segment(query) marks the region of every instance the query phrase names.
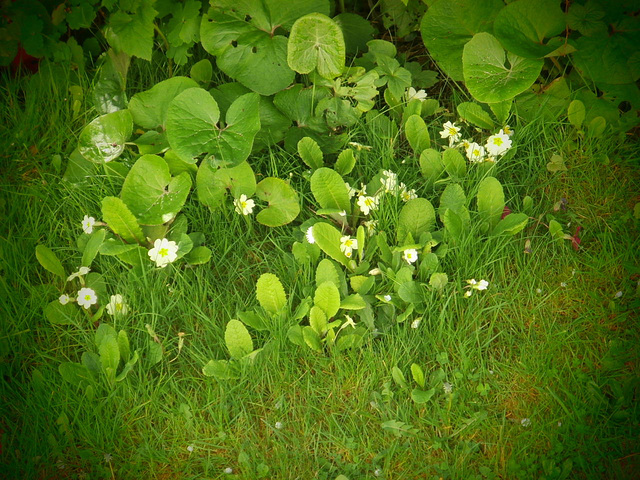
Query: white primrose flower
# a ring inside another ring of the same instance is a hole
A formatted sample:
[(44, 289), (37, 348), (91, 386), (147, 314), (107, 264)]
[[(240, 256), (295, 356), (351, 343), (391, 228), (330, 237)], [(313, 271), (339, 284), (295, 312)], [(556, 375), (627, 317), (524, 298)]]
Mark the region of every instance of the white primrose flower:
[(465, 293), (465, 297), (470, 297), (475, 289), (479, 291), (488, 289), (489, 282), (485, 280), (476, 281), (475, 279), (470, 279), (466, 281), (468, 285), (464, 288), (470, 288)]
[(97, 296), (94, 290), (90, 288), (84, 288), (80, 289), (77, 294), (77, 303), (86, 309), (89, 309), (93, 305), (97, 303)]
[(113, 316), (120, 315), (126, 315), (128, 312), (128, 306), (124, 302), (122, 295), (117, 294), (115, 295), (111, 295), (109, 304), (107, 304), (106, 309), (109, 315)]
[(446, 122), (443, 126), (443, 130), (439, 132), (442, 139), (449, 138), (449, 145), (452, 146), (456, 142), (460, 140), (461, 136), (460, 131), (460, 127), (456, 127), (454, 123), (450, 122)]
[(315, 239), (313, 235), (313, 226), (310, 226), (306, 231), (305, 236), (308, 242), (308, 243), (313, 244), (315, 243)]
[(371, 210), (376, 210), (378, 206), (378, 197), (366, 196), (362, 195), (358, 197), (357, 204), (364, 215), (368, 215)]
[(370, 220), (364, 222), (364, 226), (365, 226), (369, 235), (373, 235), (376, 231), (378, 225), (378, 221), (376, 220)]
[(474, 142), (470, 144), (466, 150), (466, 155), (471, 163), (479, 163), (483, 161), (485, 157), (485, 148)]
[(388, 295), (384, 295), (384, 297), (383, 297), (385, 301), (390, 302), (392, 298), (391, 295), (386, 294)]
[(85, 215), (82, 221), (82, 227), (83, 231), (87, 234), (91, 234), (93, 232), (93, 228), (96, 222), (94, 217), (90, 217), (87, 215)]
[(75, 278), (77, 278), (86, 275), (90, 272), (91, 269), (89, 267), (81, 266), (78, 271), (74, 273), (67, 277), (67, 283)]
[(452, 392), (453, 386), (452, 384), (448, 382), (444, 382), (442, 386), (443, 390), (445, 394), (451, 394)]
[(418, 253), (416, 249), (407, 249), (403, 251), (403, 259), (409, 263), (410, 264), (412, 264), (416, 262), (418, 258)]
[(488, 138), (485, 146), (487, 151), (491, 156), (496, 157), (503, 154), (507, 152), (512, 145), (511, 138), (510, 140), (509, 135), (505, 134), (503, 130), (500, 130), (498, 134), (493, 135)]
[(65, 305), (69, 303), (72, 299), (67, 295), (66, 294), (62, 294), (59, 298), (59, 301), (61, 305)]
[(353, 187), (352, 188), (348, 182), (345, 182), (345, 186), (346, 186), (348, 192), (349, 198), (352, 198), (355, 194), (356, 196), (357, 191)]
[(511, 136), (514, 134), (514, 130), (508, 125), (505, 125), (503, 129), (502, 128), (503, 133), (509, 136)]
[(423, 90), (417, 90), (413, 87), (409, 87), (405, 93), (405, 98), (407, 102), (409, 102), (414, 99), (419, 99), (417, 100), (424, 101), (427, 97), (427, 93)]
[(413, 329), (417, 329), (419, 327), (421, 320), (421, 318), (420, 318), (413, 320), (413, 322), (411, 324), (411, 328)]
[(415, 189), (411, 189), (409, 190), (407, 189), (405, 184), (401, 183), (399, 187), (400, 191), (400, 198), (401, 198), (403, 202), (407, 202), (410, 200), (417, 198), (417, 195)]
[(396, 190), (397, 184), (397, 175), (392, 171), (388, 170), (384, 170), (381, 178), (381, 182), (385, 190), (385, 193), (392, 193)]
[(235, 211), (239, 214), (243, 215), (247, 215), (251, 214), (253, 209), (255, 205), (255, 202), (244, 194), (242, 194), (239, 198), (234, 200)]
[(349, 236), (342, 236), (340, 240), (341, 242), (340, 248), (343, 253), (349, 258), (351, 258), (353, 250), (357, 250), (358, 246), (357, 239), (353, 238)]
[(150, 259), (155, 262), (158, 267), (163, 268), (177, 259), (177, 255), (178, 247), (176, 242), (164, 238), (155, 240), (153, 248), (149, 250), (148, 254)]

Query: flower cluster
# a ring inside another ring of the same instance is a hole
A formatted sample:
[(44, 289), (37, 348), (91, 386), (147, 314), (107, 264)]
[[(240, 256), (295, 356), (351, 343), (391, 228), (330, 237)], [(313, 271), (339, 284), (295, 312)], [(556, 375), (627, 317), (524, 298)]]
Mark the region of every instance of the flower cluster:
[(465, 297), (470, 297), (473, 293), (474, 290), (480, 291), (488, 289), (489, 282), (485, 280), (481, 280), (477, 281), (474, 279), (466, 280), (468, 285), (464, 287), (469, 289), (465, 293)]
[(509, 150), (512, 146), (512, 142), (511, 137), (515, 131), (507, 124), (496, 134), (489, 136), (484, 145), (465, 139), (461, 139), (460, 127), (456, 126), (454, 122), (447, 122), (443, 125), (443, 129), (440, 133), (441, 138), (449, 140), (449, 147), (462, 147), (468, 160), (472, 163), (495, 162)]

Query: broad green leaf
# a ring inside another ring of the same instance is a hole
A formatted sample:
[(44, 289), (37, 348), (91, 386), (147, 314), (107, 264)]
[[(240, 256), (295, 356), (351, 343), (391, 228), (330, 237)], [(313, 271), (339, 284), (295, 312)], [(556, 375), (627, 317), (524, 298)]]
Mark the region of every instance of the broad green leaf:
[(309, 314), (309, 322), (311, 327), (315, 330), (318, 335), (323, 335), (327, 330), (327, 316), (323, 309), (319, 306), (314, 306), (311, 307)]
[(373, 38), (375, 31), (371, 23), (361, 16), (353, 13), (341, 13), (333, 17), (333, 21), (341, 28), (345, 43), (346, 53), (355, 56), (357, 52), (361, 53), (367, 51), (367, 42)]
[(122, 9), (110, 15), (107, 30), (106, 28), (105, 36), (110, 45), (118, 52), (124, 52), (130, 55), (136, 56), (146, 60), (151, 61), (154, 33), (154, 19), (158, 12), (151, 6), (151, 2), (136, 2), (135, 7), (135, 11), (128, 13)]
[(108, 256), (117, 255), (127, 252), (136, 248), (136, 244), (124, 244), (121, 240), (114, 238), (110, 238), (105, 241), (99, 248), (99, 253), (102, 255), (110, 255)]
[(340, 306), (340, 295), (338, 289), (334, 283), (330, 281), (328, 281), (319, 285), (316, 290), (314, 297), (314, 305), (322, 309), (328, 319), (334, 317)]
[(197, 82), (187, 77), (176, 76), (160, 82), (156, 84), (150, 89), (146, 91), (138, 93), (131, 98), (128, 107), (135, 124), (148, 129), (155, 129), (159, 127), (164, 127), (168, 108), (173, 99), (185, 90), (198, 87)]
[(354, 155), (353, 150), (349, 149), (345, 149), (339, 154), (335, 164), (334, 168), (337, 173), (342, 176), (347, 175), (352, 171), (356, 163), (356, 159)]
[(435, 388), (431, 388), (431, 390), (425, 391), (418, 389), (413, 389), (411, 393), (411, 397), (414, 402), (418, 404), (426, 403), (434, 396), (435, 392)]
[(513, 99), (508, 99), (501, 102), (494, 103), (490, 103), (489, 106), (491, 110), (494, 114), (499, 124), (506, 124), (513, 103)]
[(175, 218), (183, 206), (190, 191), (192, 182), (189, 174), (184, 173), (172, 178), (166, 161), (161, 157), (154, 155), (144, 155), (137, 160), (127, 176), (122, 187), (121, 198), (135, 216), (140, 224), (151, 225), (163, 224)]
[[(385, 92), (385, 98), (389, 104), (395, 104), (400, 101), (407, 88), (411, 86), (411, 73), (406, 69), (402, 67), (398, 61), (394, 58), (383, 56), (378, 57), (378, 65), (375, 69), (380, 78), (376, 83), (377, 86), (387, 85)], [(393, 97), (389, 100), (388, 93)]]
[(108, 338), (111, 338), (117, 341), (117, 333), (115, 329), (110, 325), (106, 323), (101, 323), (96, 330), (94, 344), (99, 348), (102, 343)]
[(103, 114), (110, 113), (127, 108), (126, 85), (126, 79), (131, 59), (130, 55), (123, 52), (117, 53), (111, 48), (105, 52), (99, 72), (94, 78), (94, 82), (92, 93), (95, 107), (99, 114)]
[(314, 170), (323, 166), (323, 155), (321, 149), (315, 141), (309, 137), (304, 137), (299, 141), (297, 146), (299, 154), (304, 163)]
[(317, 287), (324, 283), (328, 281), (332, 283), (338, 288), (340, 288), (340, 278), (337, 270), (334, 264), (331, 260), (325, 258), (320, 261), (316, 270), (316, 277), (315, 279)]
[(463, 55), (464, 79), (467, 87), (472, 96), (480, 102), (495, 103), (510, 99), (527, 90), (536, 80), (541, 71), (543, 63), (542, 59), (526, 59), (511, 53), (507, 54), (497, 39), (487, 32), (476, 34), (464, 47)]
[(470, 216), (466, 207), (467, 199), (462, 187), (458, 184), (449, 184), (442, 193), (438, 210), (438, 215), (441, 221), (444, 222), (446, 211), (451, 210), (460, 217), (460, 219), (464, 224), (468, 224), (470, 221)]
[(305, 341), (303, 335), (302, 327), (298, 325), (293, 325), (295, 326), (290, 327), (287, 333), (287, 338), (294, 344), (300, 346), (305, 346)]
[(554, 173), (562, 171), (567, 171), (567, 167), (566, 167), (564, 159), (561, 155), (553, 154), (550, 160), (547, 164), (546, 167), (548, 171)]
[(414, 281), (408, 281), (401, 284), (398, 289), (398, 294), (402, 300), (408, 303), (413, 304), (418, 304), (424, 302), (424, 297), (423, 292), (418, 283)]
[(90, 371), (84, 365), (68, 362), (66, 362), (59, 365), (58, 370), (64, 380), (76, 386), (81, 386), (93, 383), (93, 378)]
[(494, 123), (489, 114), (479, 105), (473, 102), (462, 102), (457, 107), (457, 111), (461, 118), (478, 127), (483, 129), (490, 130), (494, 129)]
[(84, 249), (81, 264), (83, 266), (90, 266), (97, 254), (106, 237), (106, 230), (102, 229), (98, 229), (93, 232), (90, 237)]
[(508, 51), (525, 58), (541, 58), (554, 51), (558, 47), (552, 42), (545, 44), (545, 40), (562, 33), (566, 29), (565, 15), (561, 9), (559, 3), (552, 0), (517, 0), (504, 7), (495, 18), (493, 32), (495, 36)]
[(574, 100), (569, 104), (568, 111), (568, 117), (569, 121), (573, 126), (577, 128), (581, 128), (585, 118), (586, 112), (585, 106), (583, 102), (579, 100)]
[(300, 207), (297, 193), (288, 183), (278, 178), (268, 177), (256, 185), (256, 195), (259, 199), (268, 203), (268, 207), (262, 210), (257, 214), (256, 219), (261, 224), (272, 227), (284, 225), (294, 220), (300, 212)]
[(135, 217), (128, 208), (126, 204), (120, 199), (116, 197), (105, 197), (102, 201), (102, 213), (103, 219), (112, 231), (121, 237), (125, 242), (132, 243), (145, 243), (145, 238), (139, 225)]
[(319, 335), (317, 333), (313, 328), (309, 326), (302, 327), (302, 336), (307, 346), (313, 350), (318, 352), (322, 351), (322, 347)]
[(234, 370), (229, 362), (224, 360), (210, 360), (202, 369), (203, 374), (209, 377), (213, 377), (217, 380), (229, 380), (238, 378), (238, 374)]
[(54, 274), (64, 279), (67, 277), (65, 273), (64, 269), (60, 261), (52, 250), (47, 247), (43, 245), (37, 245), (36, 250), (36, 257), (38, 261), (45, 269)]
[(87, 181), (93, 178), (97, 169), (97, 164), (86, 159), (79, 153), (79, 149), (77, 147), (69, 156), (67, 166), (64, 173), (63, 180), (76, 184), (89, 182)]
[(312, 192), (318, 203), (322, 208), (350, 212), (351, 206), (347, 188), (343, 179), (338, 173), (331, 169), (324, 167), (317, 169), (311, 177), (310, 182)]
[(363, 342), (363, 336), (359, 334), (355, 334), (345, 335), (343, 332), (338, 339), (336, 345), (336, 349), (340, 352), (350, 348), (360, 348)]
[(442, 219), (445, 228), (454, 239), (459, 239), (463, 233), (465, 225), (462, 220), (460, 216), (454, 211), (450, 209), (446, 209)]
[(118, 332), (117, 341), (118, 345), (120, 354), (120, 358), (125, 362), (129, 361), (131, 355), (130, 344), (128, 336), (126, 330), (121, 330)]
[(84, 352), (81, 357), (81, 362), (89, 371), (93, 373), (98, 374), (102, 372), (102, 366), (99, 355), (93, 352)]
[(430, 232), (434, 227), (436, 218), (435, 211), (431, 203), (427, 200), (423, 198), (417, 198), (408, 201), (404, 206), (399, 214), (397, 230), (397, 242), (403, 242), (408, 233), (415, 239), (419, 239), (422, 234), (426, 232)]
[(404, 375), (402, 371), (396, 366), (395, 365), (392, 369), (392, 377), (394, 381), (398, 386), (402, 388), (406, 388), (407, 387), (407, 383)]
[(258, 314), (253, 311), (244, 311), (242, 312), (237, 312), (237, 315), (242, 322), (247, 325), (255, 329), (260, 331), (264, 331), (268, 330), (268, 326), (262, 316)]
[(243, 323), (236, 319), (232, 319), (227, 324), (225, 331), (225, 343), (232, 358), (239, 359), (251, 353), (254, 348), (252, 338)]
[(424, 177), (428, 186), (432, 186), (434, 182), (440, 178), (445, 168), (442, 159), (441, 153), (434, 149), (428, 148), (421, 153), (419, 160), (421, 173)]
[(97, 163), (105, 163), (113, 160), (121, 155), (125, 147), (125, 143), (131, 136), (133, 128), (133, 123), (131, 113), (127, 110), (120, 110), (97, 117), (85, 127), (80, 134), (78, 142), (78, 152), (87, 160)]
[(341, 309), (350, 310), (361, 310), (366, 308), (367, 304), (364, 299), (360, 294), (356, 293), (357, 294), (352, 294), (346, 297), (341, 301), (340, 306)]
[(430, 277), (429, 284), (430, 286), (440, 292), (442, 292), (444, 288), (448, 282), (448, 277), (446, 273), (433, 273)]
[(603, 19), (605, 16), (605, 12), (599, 2), (589, 1), (584, 5), (576, 2), (571, 4), (567, 16), (567, 22), (569, 27), (573, 30), (578, 30), (584, 36), (592, 36), (598, 33), (598, 31), (607, 31), (607, 26)]
[(209, 262), (212, 256), (212, 251), (208, 247), (202, 246), (198, 246), (193, 248), (190, 252), (185, 255), (184, 258), (190, 265), (200, 265)]
[(44, 309), (44, 313), (48, 321), (53, 324), (62, 325), (76, 325), (80, 318), (80, 311), (78, 307), (75, 303), (70, 302), (63, 306), (57, 299), (48, 304)]
[(589, 122), (587, 130), (587, 136), (590, 138), (597, 138), (601, 137), (604, 132), (606, 128), (607, 123), (605, 117), (599, 116), (594, 118)]
[(430, 139), (427, 127), (423, 119), (418, 115), (410, 115), (405, 124), (405, 134), (416, 156), (420, 156), (424, 150), (430, 147)]
[(194, 80), (206, 86), (210, 83), (212, 76), (213, 72), (213, 68), (210, 60), (206, 58), (196, 63), (191, 67), (190, 72), (190, 77)]
[(523, 213), (512, 213), (507, 215), (504, 219), (500, 220), (491, 233), (491, 234), (495, 236), (504, 234), (513, 235), (517, 234), (525, 228), (528, 222), (528, 216)]
[(411, 368), (412, 376), (415, 382), (422, 388), (424, 388), (425, 382), (425, 377), (424, 373), (422, 369), (418, 364), (414, 363), (411, 366)]
[(138, 148), (140, 155), (149, 154), (157, 154), (167, 150), (169, 146), (164, 133), (160, 133), (154, 130), (149, 131), (144, 133), (133, 142)]
[(327, 16), (320, 13), (311, 13), (298, 19), (293, 25), (289, 39), (287, 54), (287, 62), (290, 68), (300, 73), (309, 73), (316, 70), (320, 76), (330, 79), (339, 76), (344, 68), (346, 55), (345, 44), (342, 32), (339, 26)]
[(334, 227), (328, 223), (320, 222), (313, 225), (313, 235), (317, 244), (323, 252), (333, 259), (347, 267), (349, 266), (349, 260), (341, 250), (340, 247), (341, 241), (340, 243), (341, 233)]
[(139, 356), (138, 350), (136, 350), (130, 360), (126, 362), (121, 372), (116, 376), (115, 381), (120, 382), (124, 380), (128, 374), (133, 368), (133, 366), (138, 362)]
[(560, 223), (553, 219), (549, 221), (549, 230), (551, 235), (553, 239), (558, 240), (563, 240), (565, 236), (562, 226)]
[(265, 273), (260, 276), (257, 282), (256, 290), (256, 294), (258, 301), (264, 310), (270, 313), (275, 314), (282, 310), (286, 303), (286, 295), (283, 287), (279, 279), (276, 275), (269, 273)]
[(478, 213), (483, 220), (489, 222), (490, 228), (494, 228), (499, 222), (504, 210), (505, 202), (504, 194), (502, 186), (496, 178), (492, 177), (485, 177), (480, 183), (478, 187), (477, 200)]
[(119, 365), (120, 359), (120, 351), (117, 338), (112, 336), (108, 336), (99, 344), (98, 348), (101, 363), (104, 370), (111, 368), (115, 371)]
[(463, 81), (462, 51), (465, 45), (476, 33), (490, 31), (492, 27), (493, 19), (504, 6), (503, 0), (439, 0), (432, 3), (421, 21), (420, 29), (424, 43), (430, 54), (447, 75), (456, 81)]
[(252, 169), (246, 161), (241, 163), (234, 167), (228, 168), (219, 168), (209, 159), (204, 159), (198, 169), (196, 181), (198, 200), (213, 211), (220, 207), (223, 203), (226, 194), (228, 189), (234, 198), (239, 198), (243, 193), (249, 197), (253, 196), (256, 191), (256, 182), (255, 175)]

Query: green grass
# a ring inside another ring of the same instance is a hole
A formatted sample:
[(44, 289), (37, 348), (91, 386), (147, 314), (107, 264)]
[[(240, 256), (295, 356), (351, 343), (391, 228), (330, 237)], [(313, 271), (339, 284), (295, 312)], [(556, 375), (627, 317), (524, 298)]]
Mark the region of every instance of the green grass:
[[(5, 167), (0, 194), (1, 299), (0, 360), (1, 460), (8, 478), (256, 478), (268, 468), (263, 478), (335, 479), (340, 473), (350, 478), (412, 478), (492, 479), (633, 478), (638, 469), (638, 292), (638, 220), (632, 216), (640, 181), (636, 164), (640, 149), (633, 139), (606, 138), (586, 143), (581, 153), (567, 151), (571, 129), (564, 121), (516, 125), (516, 153), (496, 165), (495, 175), (503, 182), (511, 210), (520, 212), (525, 194), (535, 199), (529, 227), (515, 238), (489, 239), (473, 234), (452, 246), (441, 267), (451, 280), (443, 295), (433, 294), (418, 329), (410, 321), (390, 324), (360, 349), (339, 354), (318, 354), (290, 343), (285, 324), (270, 333), (252, 331), (255, 344), (266, 348), (236, 381), (218, 382), (202, 375), (201, 367), (211, 359), (229, 358), (224, 343), (224, 325), (240, 311), (255, 307), (255, 281), (268, 271), (279, 276), (295, 307), (310, 291), (314, 269), (296, 264), (291, 253), (297, 225), (269, 229), (252, 221), (251, 227), (231, 209), (213, 214), (192, 198), (185, 209), (192, 231), (203, 231), (215, 258), (204, 267), (150, 271), (137, 280), (117, 259), (99, 256), (92, 268), (105, 276), (109, 292), (124, 294), (131, 312), (114, 326), (128, 330), (132, 346), (140, 349), (143, 357), (126, 380), (115, 387), (98, 386), (93, 399), (63, 381), (57, 367), (63, 361), (79, 361), (82, 352), (93, 349), (94, 326), (87, 320), (76, 326), (49, 325), (41, 309), (60, 294), (61, 283), (37, 264), (34, 247), (41, 243), (55, 250), (69, 272), (77, 268), (80, 258), (76, 245), (83, 214), (98, 216), (101, 198), (119, 193), (121, 181), (101, 174), (83, 186), (65, 184), (51, 162), (52, 155), (68, 156), (91, 113), (87, 92), (79, 114), (67, 104), (69, 80), (88, 90), (89, 81), (44, 73), (29, 81), (4, 80), (1, 143)], [(391, 150), (362, 124), (352, 139), (375, 147), (361, 154), (353, 178), (368, 179), (381, 168), (392, 168), (406, 184), (437, 205), (439, 194), (425, 188), (415, 163), (401, 163), (407, 152)], [(300, 160), (278, 148), (250, 159), (256, 172), (290, 179), (309, 205), (312, 199)], [(418, 363), (437, 390), (430, 401), (419, 406), (411, 400), (411, 363)], [(581, 250), (552, 240), (546, 228), (550, 212), (572, 233), (576, 225), (583, 226)], [(162, 362), (150, 364), (148, 323), (156, 331), (165, 351)], [(463, 299), (462, 288), (467, 278), (490, 280), (490, 289)], [(386, 202), (380, 216), (381, 228), (391, 229), (402, 203)], [(544, 168), (552, 153), (564, 153), (568, 172), (552, 174)], [(130, 83), (137, 89), (159, 73), (141, 69)], [(481, 173), (472, 171), (462, 184), (470, 198)], [(395, 365), (402, 370), (410, 387), (402, 388), (391, 378)], [(552, 212), (560, 198), (568, 199), (567, 211)], [(611, 158), (608, 165), (594, 159), (603, 152)], [(436, 138), (441, 120), (435, 120), (431, 138)], [(443, 382), (452, 384), (452, 394), (444, 393)], [(400, 430), (381, 428), (393, 420)], [(531, 253), (525, 253), (525, 240), (531, 240)]]

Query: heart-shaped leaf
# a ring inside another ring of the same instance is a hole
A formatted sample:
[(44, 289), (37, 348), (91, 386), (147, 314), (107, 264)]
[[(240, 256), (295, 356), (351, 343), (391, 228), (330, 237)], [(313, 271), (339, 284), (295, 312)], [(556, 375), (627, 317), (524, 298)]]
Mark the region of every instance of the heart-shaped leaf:
[(183, 91), (192, 88), (198, 87), (197, 82), (187, 77), (176, 76), (158, 83), (153, 86), (150, 90), (138, 93), (131, 98), (128, 107), (132, 115), (134, 123), (144, 128), (153, 129), (164, 125), (168, 107), (172, 100)]
[(256, 187), (256, 196), (261, 200), (268, 202), (269, 206), (258, 213), (256, 220), (264, 225), (272, 227), (280, 226), (289, 223), (295, 219), (300, 211), (298, 196), (294, 189), (287, 183), (279, 178), (269, 177), (261, 181)]
[(81, 155), (87, 160), (97, 163), (106, 163), (120, 156), (124, 150), (126, 141), (130, 138), (133, 128), (133, 123), (131, 113), (127, 110), (120, 110), (100, 116), (84, 127), (79, 137), (78, 150)]
[(312, 13), (299, 18), (293, 25), (289, 39), (287, 61), (290, 68), (300, 73), (310, 73), (315, 69), (323, 78), (333, 79), (341, 74), (345, 64), (345, 46), (343, 34), (339, 26), (327, 16), (320, 13)]

